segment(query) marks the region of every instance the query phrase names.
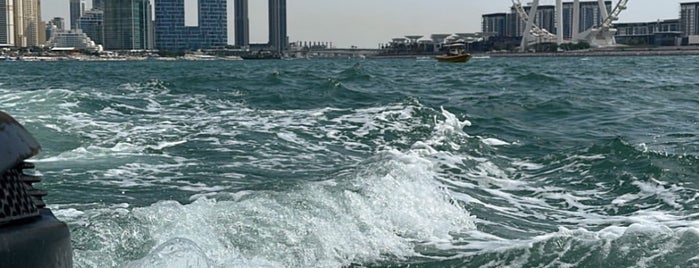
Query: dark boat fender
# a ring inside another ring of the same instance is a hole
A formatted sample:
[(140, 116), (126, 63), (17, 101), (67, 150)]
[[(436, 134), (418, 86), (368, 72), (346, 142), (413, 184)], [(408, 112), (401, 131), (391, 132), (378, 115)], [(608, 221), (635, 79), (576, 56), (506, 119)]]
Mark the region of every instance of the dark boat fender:
[(29, 221), (0, 228), (0, 267), (72, 267), (72, 253), (69, 230), (66, 224), (57, 220), (49, 209), (40, 209), (40, 216), (34, 218)]
[(39, 153), (41, 147), (31, 134), (19, 123), (6, 113), (0, 112), (0, 267), (73, 267), (69, 230), (67, 225), (55, 218), (52, 212), (46, 208), (42, 198), (48, 193), (33, 187), (34, 183), (40, 182), (40, 177), (23, 174), (24, 170), (34, 168), (34, 164), (23, 162), (27, 159)]

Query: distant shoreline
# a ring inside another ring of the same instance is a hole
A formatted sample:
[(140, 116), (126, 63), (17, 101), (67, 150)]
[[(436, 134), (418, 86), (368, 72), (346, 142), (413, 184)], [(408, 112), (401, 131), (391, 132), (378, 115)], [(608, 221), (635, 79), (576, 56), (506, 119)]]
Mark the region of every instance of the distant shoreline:
[[(579, 51), (551, 52), (497, 52), (475, 53), (471, 54), (475, 57), (479, 57), (488, 56), (494, 58), (506, 58), (511, 57), (515, 58), (534, 57), (603, 57), (626, 56), (690, 56), (699, 55), (699, 47), (688, 47), (669, 47), (647, 48), (630, 48), (632, 47), (618, 48), (602, 49)], [(370, 57), (377, 59), (394, 59), (407, 58), (432, 57), (436, 55), (407, 55), (376, 55)]]
[(623, 56), (680, 56), (699, 55), (699, 48), (694, 47), (692, 48), (672, 47), (672, 49), (668, 48), (642, 48), (608, 49), (602, 50), (580, 51), (557, 52), (543, 53), (486, 53), (481, 55), (487, 55), (491, 57), (600, 57)]
[[(679, 46), (675, 47), (654, 47), (650, 48), (630, 47), (626, 47), (557, 52), (487, 52), (473, 53), (473, 57), (508, 58), (525, 58), (548, 57), (623, 57), (646, 56), (699, 56), (699, 46)], [(25, 61), (133, 61), (154, 60), (159, 61), (192, 60), (196, 61), (203, 60), (234, 60), (229, 57), (160, 57), (138, 56), (102, 57), (96, 57), (88, 55), (55, 55), (53, 56), (19, 56), (18, 60)], [(410, 59), (433, 58), (440, 54), (399, 54), (387, 55), (376, 54), (372, 55), (364, 55), (369, 59)], [(14, 61), (15, 57), (8, 57), (4, 58), (0, 58), (0, 62), (9, 60)], [(333, 57), (310, 58), (313, 59), (332, 59)], [(248, 60), (257, 60), (255, 59), (245, 59)]]

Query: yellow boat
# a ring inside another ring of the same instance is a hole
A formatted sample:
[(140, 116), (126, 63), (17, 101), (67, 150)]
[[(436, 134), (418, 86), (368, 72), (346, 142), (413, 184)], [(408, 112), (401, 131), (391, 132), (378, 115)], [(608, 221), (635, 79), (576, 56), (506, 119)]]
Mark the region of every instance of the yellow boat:
[(465, 52), (465, 44), (461, 42), (457, 42), (445, 45), (447, 53), (443, 55), (439, 55), (435, 57), (438, 61), (443, 62), (458, 62), (463, 63), (467, 62), (472, 58), (471, 54)]

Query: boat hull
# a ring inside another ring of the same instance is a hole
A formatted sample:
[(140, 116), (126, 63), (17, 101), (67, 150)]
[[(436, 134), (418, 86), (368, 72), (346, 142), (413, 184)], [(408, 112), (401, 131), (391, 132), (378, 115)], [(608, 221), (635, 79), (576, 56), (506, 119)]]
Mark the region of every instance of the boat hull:
[(444, 55), (436, 56), (436, 59), (441, 62), (458, 62), (462, 63), (467, 62), (473, 57), (469, 54), (462, 54), (458, 55)]
[(24, 161), (40, 152), (41, 147), (31, 134), (18, 122), (10, 116), (0, 111), (0, 267), (24, 267), (31, 268), (35, 267), (60, 268), (73, 266), (70, 234), (68, 226), (64, 223), (59, 221), (45, 205), (43, 198), (47, 192), (33, 187), (42, 180), (38, 176), (24, 174), (25, 170), (34, 168), (34, 164)]
[(38, 217), (12, 224), (0, 227), (0, 258), (2, 261), (1, 267), (31, 267), (66, 268), (73, 267), (71, 243), (69, 230), (66, 224), (56, 219), (49, 209), (41, 209)]

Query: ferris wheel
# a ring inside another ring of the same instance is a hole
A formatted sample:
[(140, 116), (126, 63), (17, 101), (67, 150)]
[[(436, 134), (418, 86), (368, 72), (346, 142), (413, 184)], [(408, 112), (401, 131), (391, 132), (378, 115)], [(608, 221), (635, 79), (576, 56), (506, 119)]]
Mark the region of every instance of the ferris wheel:
[[(605, 47), (617, 45), (614, 37), (616, 33), (613, 23), (618, 20), (621, 12), (627, 8), (628, 0), (619, 0), (615, 6), (609, 11), (604, 0), (597, 0), (600, 8), (601, 23), (590, 28), (581, 33), (578, 33), (580, 18), (580, 5), (579, 0), (574, 0), (573, 7), (573, 23), (572, 27), (573, 31), (572, 36), (574, 41), (584, 41), (595, 47)], [(513, 7), (517, 14), (525, 25), (521, 47), (524, 51), (529, 44), (548, 42), (556, 42), (560, 45), (563, 41), (563, 31), (557, 31), (556, 36), (547, 30), (540, 27), (535, 23), (535, 17), (539, 4), (539, 0), (533, 0), (529, 14), (527, 12), (520, 0), (512, 0)], [(563, 15), (562, 0), (556, 0), (556, 25), (563, 25)]]
[[(517, 13), (519, 17), (526, 26), (523, 35), (530, 34), (530, 36), (535, 37), (540, 40), (540, 39), (544, 39), (545, 42), (551, 42), (552, 40), (556, 40), (556, 35), (552, 34), (548, 30), (540, 28), (537, 24), (534, 23), (534, 18), (531, 18), (525, 9), (520, 0), (512, 0), (514, 9)], [(535, 14), (538, 8), (538, 0), (535, 0), (531, 10), (533, 16)]]

